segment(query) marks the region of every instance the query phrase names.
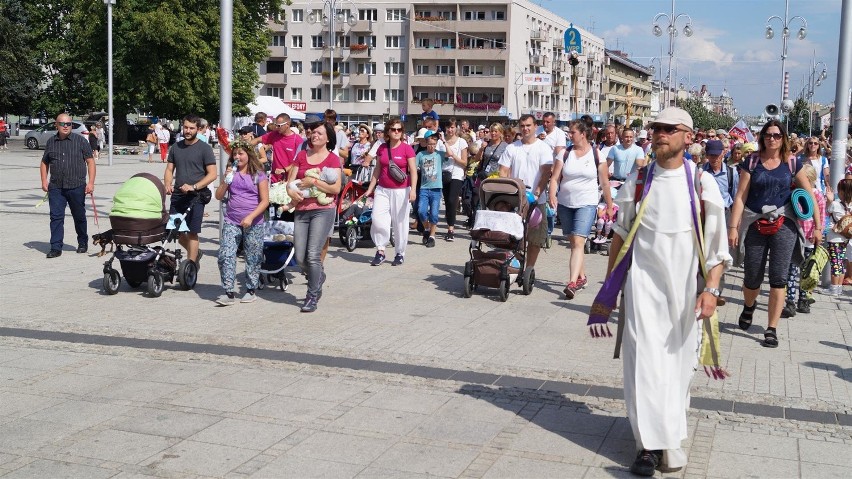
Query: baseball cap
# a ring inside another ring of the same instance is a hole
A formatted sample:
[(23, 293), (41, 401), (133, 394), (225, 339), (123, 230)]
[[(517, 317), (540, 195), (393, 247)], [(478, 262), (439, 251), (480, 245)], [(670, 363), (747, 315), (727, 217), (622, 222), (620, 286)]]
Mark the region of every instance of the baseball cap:
[(693, 121), (689, 113), (681, 108), (673, 107), (668, 107), (660, 112), (656, 119), (651, 123), (651, 127), (658, 124), (665, 125), (683, 125), (691, 131), (693, 128)]
[(639, 139), (647, 139), (648, 135), (648, 134), (647, 130), (641, 129), (638, 136)]
[(486, 129), (486, 126), (481, 124), (477, 127), (477, 130), (482, 130)]
[(420, 128), (417, 133), (415, 137), (417, 140), (426, 138), (426, 133), (430, 131), (426, 128)]
[(374, 127), (374, 131), (378, 132), (381, 131), (383, 132), (385, 128), (385, 124), (383, 123), (379, 123)]
[(427, 139), (437, 134), (436, 132), (431, 130), (427, 130), (422, 138)]
[(724, 151), (724, 147), (722, 141), (718, 140), (708, 140), (705, 146), (705, 154), (710, 155), (720, 155)]

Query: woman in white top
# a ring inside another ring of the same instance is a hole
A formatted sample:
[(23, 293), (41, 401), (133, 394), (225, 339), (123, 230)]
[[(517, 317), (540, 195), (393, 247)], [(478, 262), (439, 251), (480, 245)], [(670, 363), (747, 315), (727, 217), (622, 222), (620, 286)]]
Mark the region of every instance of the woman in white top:
[(465, 171), (468, 161), (468, 142), (457, 135), (457, 122), (456, 118), (451, 118), (445, 126), (445, 137), (444, 142), (446, 149), (446, 161), (444, 169), (443, 193), (446, 211), (445, 212), (448, 230), (445, 237), (445, 241), (454, 241), (454, 229), (459, 203), (459, 199), (465, 175)]
[(600, 194), (599, 189), (602, 188), (604, 200), (607, 206), (606, 212), (612, 217), (613, 211), (613, 203), (610, 191), (608, 169), (606, 160), (601, 161), (590, 142), (592, 132), (583, 121), (572, 121), (569, 125), (569, 140), (574, 144), (554, 161), (549, 190), (549, 203), (551, 208), (555, 208), (561, 223), (563, 232), (569, 238), (571, 253), (569, 267), (569, 278), (564, 292), (567, 299), (573, 299), (576, 292), (588, 283), (584, 268), (584, 245), (595, 221)]

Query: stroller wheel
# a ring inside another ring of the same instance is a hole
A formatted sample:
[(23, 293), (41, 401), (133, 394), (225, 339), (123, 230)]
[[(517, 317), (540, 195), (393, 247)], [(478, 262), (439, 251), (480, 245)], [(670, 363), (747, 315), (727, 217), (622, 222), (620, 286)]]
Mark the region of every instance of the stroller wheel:
[(466, 298), (471, 298), (474, 288), (475, 287), (473, 283), (474, 279), (473, 276), (464, 276), (464, 285), (463, 296)]
[(155, 297), (159, 297), (162, 293), (164, 286), (164, 279), (162, 274), (158, 272), (154, 271), (149, 274), (147, 280), (147, 291), (151, 296)]
[(178, 279), (181, 289), (188, 290), (193, 289), (197, 281), (197, 274), (198, 270), (195, 262), (190, 260), (185, 260), (181, 262), (178, 271)]
[(343, 241), (344, 245), (349, 252), (353, 251), (357, 248), (358, 238), (358, 232), (356, 227), (350, 225), (346, 227), (344, 232), (345, 240)]
[(110, 295), (114, 295), (118, 292), (121, 282), (121, 278), (117, 270), (111, 269), (106, 273), (104, 274), (103, 283), (103, 287), (105, 292)]
[(506, 302), (508, 298), (510, 286), (510, 283), (508, 279), (504, 279), (500, 281), (498, 292), (501, 303), (502, 302)]
[(522, 291), (524, 295), (530, 295), (534, 287), (535, 279), (535, 272), (533, 268), (525, 269), (523, 276)]

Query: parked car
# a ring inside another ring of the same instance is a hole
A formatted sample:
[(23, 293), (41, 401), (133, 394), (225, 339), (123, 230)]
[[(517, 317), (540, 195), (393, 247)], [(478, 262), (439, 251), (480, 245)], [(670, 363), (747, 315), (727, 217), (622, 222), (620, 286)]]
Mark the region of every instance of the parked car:
[[(46, 144), (48, 139), (57, 133), (57, 126), (52, 122), (41, 126), (34, 130), (28, 132), (25, 136), (25, 143), (28, 148), (33, 150), (43, 148)], [(84, 124), (73, 120), (72, 133), (82, 134), (88, 138), (88, 130)]]

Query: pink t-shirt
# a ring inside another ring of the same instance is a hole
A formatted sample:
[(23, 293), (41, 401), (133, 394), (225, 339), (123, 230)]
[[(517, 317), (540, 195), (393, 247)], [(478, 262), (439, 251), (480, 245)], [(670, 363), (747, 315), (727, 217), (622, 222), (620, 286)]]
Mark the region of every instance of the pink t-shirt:
[[(378, 147), (377, 154), (378, 164), (380, 168), (380, 172), (378, 180), (378, 185), (384, 188), (393, 189), (405, 188), (410, 186), (410, 176), (406, 177), (405, 181), (401, 183), (395, 181), (389, 174), (388, 170), (389, 166), (388, 145), (385, 143)], [(390, 155), (395, 163), (408, 175), (409, 175), (408, 162), (408, 158), (414, 158), (415, 154), (411, 146), (402, 142), (396, 147), (390, 150)]]
[(272, 144), (273, 154), (273, 160), (271, 168), (272, 173), (270, 179), (271, 184), (281, 181), (286, 177), (283, 175), (277, 175), (274, 173), (276, 169), (286, 169), (293, 161), (303, 140), (302, 137), (294, 132), (290, 135), (283, 135), (276, 131), (273, 131), (262, 135), (262, 143), (268, 145)]
[[(298, 169), (296, 177), (296, 181), (304, 178), (307, 171), (313, 168), (319, 168), (321, 172), (323, 168), (333, 168), (337, 169), (338, 178), (342, 173), (340, 159), (335, 153), (329, 152), (327, 157), (319, 164), (313, 165), (307, 162), (307, 151), (299, 151), (292, 163), (297, 165)], [(294, 209), (302, 211), (321, 209), (327, 209), (336, 207), (336, 195), (329, 195), (333, 197), (334, 201), (326, 205), (320, 205), (315, 198), (306, 198), (298, 204)]]

